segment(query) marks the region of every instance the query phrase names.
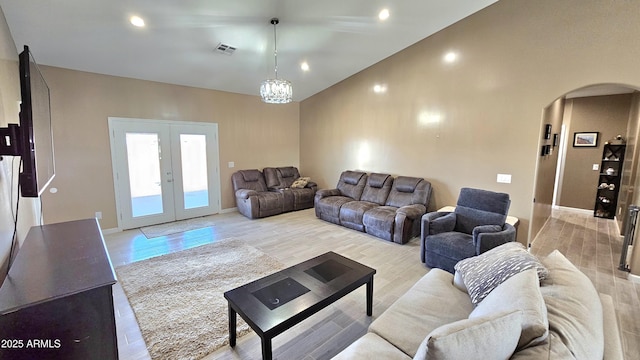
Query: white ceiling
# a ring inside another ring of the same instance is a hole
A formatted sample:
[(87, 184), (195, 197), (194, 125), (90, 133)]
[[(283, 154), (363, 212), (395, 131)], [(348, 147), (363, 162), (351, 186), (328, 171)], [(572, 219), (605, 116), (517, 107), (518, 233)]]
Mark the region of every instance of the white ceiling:
[[(1, 6), (19, 51), (26, 43), (40, 64), (105, 74), (254, 95), (258, 95), (260, 81), (274, 76), (273, 41), (273, 27), (268, 20), (278, 16), (278, 76), (293, 82), (295, 101), (305, 99), (497, 1), (491, 0), (226, 0), (0, 0)], [(219, 54), (213, 50), (220, 42), (236, 47), (234, 55)], [(140, 15), (147, 24), (145, 28), (134, 28), (128, 20), (131, 15)], [(382, 8), (388, 8), (392, 16), (383, 23), (376, 16)], [(305, 72), (299, 68), (302, 61), (308, 62), (311, 71)]]

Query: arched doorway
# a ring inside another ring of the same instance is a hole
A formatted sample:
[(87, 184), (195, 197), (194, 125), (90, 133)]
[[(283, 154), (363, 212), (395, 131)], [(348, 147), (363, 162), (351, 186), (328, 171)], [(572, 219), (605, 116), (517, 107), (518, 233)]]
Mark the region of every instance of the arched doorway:
[[(541, 122), (539, 148), (534, 189), (534, 200), (529, 238), (531, 244), (550, 216), (553, 206), (563, 206), (593, 211), (599, 169), (595, 165), (600, 164), (603, 143), (619, 133), (628, 141), (627, 153), (624, 163), (624, 173), (620, 190), (616, 217), (619, 221), (619, 227), (623, 229), (622, 219), (626, 218), (622, 209), (626, 209), (633, 201), (635, 195), (632, 190), (635, 184), (639, 156), (636, 144), (640, 129), (640, 96), (637, 87), (621, 84), (597, 84), (579, 88), (566, 93), (544, 108)], [(573, 147), (573, 136), (578, 132), (595, 132), (599, 133), (598, 146), (585, 151)], [(607, 114), (607, 107), (626, 107), (626, 109), (617, 109), (619, 119), (621, 111), (627, 113), (624, 125), (613, 126), (607, 123), (607, 118), (594, 113), (598, 112)], [(582, 119), (576, 121), (576, 111), (579, 107)], [(586, 116), (590, 111), (593, 116)]]

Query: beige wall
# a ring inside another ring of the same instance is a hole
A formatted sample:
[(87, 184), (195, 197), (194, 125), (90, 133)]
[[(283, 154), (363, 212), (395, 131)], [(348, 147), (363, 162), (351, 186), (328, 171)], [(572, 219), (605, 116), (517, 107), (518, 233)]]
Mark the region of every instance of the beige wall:
[[(541, 144), (539, 148), (539, 152), (537, 170), (535, 177), (535, 185), (534, 202), (531, 225), (530, 237), (533, 240), (551, 214), (557, 166), (560, 155), (560, 140), (565, 104), (564, 98), (560, 98), (544, 109), (540, 132)], [(542, 145), (551, 145), (550, 155), (540, 156)], [(544, 139), (545, 128), (547, 124), (551, 125), (551, 130), (550, 139)], [(558, 134), (558, 143), (553, 147), (554, 134)]]
[[(603, 169), (596, 171), (592, 169), (594, 164), (600, 165), (605, 142), (620, 134), (626, 139), (631, 101), (631, 94), (601, 96), (569, 99), (566, 106), (571, 107), (569, 123), (567, 134), (569, 143), (567, 147), (562, 191), (559, 201), (559, 206), (593, 210), (600, 173)], [(595, 132), (599, 132), (598, 147), (573, 147), (574, 132)]]
[[(96, 211), (103, 211), (102, 229), (117, 228), (114, 190), (107, 117), (116, 117), (209, 122), (218, 123), (221, 195), (221, 209), (236, 207), (230, 177), (235, 170), (271, 166), (299, 165), (299, 104), (271, 105), (262, 103), (259, 97), (102, 75), (51, 67), (43, 67), (44, 76), (51, 89), (53, 127), (56, 158), (56, 176), (51, 185), (59, 190), (54, 194), (46, 192), (42, 196), (45, 222), (50, 223), (74, 219), (94, 217)], [(226, 165), (231, 161), (235, 162), (235, 168), (231, 169)]]
[[(640, 85), (640, 47), (632, 46), (640, 35), (640, 24), (637, 20), (640, 3), (620, 0), (607, 2), (572, 0), (512, 0), (498, 2), (477, 13), (302, 102), (300, 110), (301, 144), (301, 166), (303, 171), (319, 181), (321, 187), (334, 186), (341, 171), (354, 168), (426, 177), (434, 185), (434, 208), (455, 203), (460, 187), (471, 186), (511, 193), (511, 214), (522, 219), (521, 227), (528, 230), (531, 220), (535, 170), (541, 143), (539, 135), (543, 109), (566, 92), (591, 84), (614, 83)], [(459, 52), (459, 60), (452, 64), (442, 62), (443, 54), (452, 50)], [(496, 173), (512, 174), (512, 184), (496, 184)], [(387, 83), (388, 92), (380, 96), (371, 91), (375, 83)], [(519, 231), (519, 241), (526, 241), (527, 231)]]
[(632, 95), (627, 132), (625, 157), (623, 167), (623, 174), (619, 196), (618, 204), (618, 208), (622, 210), (622, 215), (616, 218), (618, 222), (621, 234), (625, 234), (628, 218), (628, 209), (630, 205), (634, 204), (634, 192), (639, 163), (640, 163), (640, 149), (638, 146), (638, 141), (640, 133), (640, 92), (636, 91)]
[[(633, 205), (640, 206), (640, 176), (637, 176), (640, 165), (639, 157), (640, 151), (638, 144), (640, 132), (640, 93), (636, 92), (632, 99), (632, 105), (630, 113), (629, 129), (629, 142), (631, 146), (628, 145), (625, 160), (625, 166), (627, 163), (627, 157), (633, 153), (634, 164), (630, 168), (631, 172), (630, 179), (630, 186), (632, 191), (626, 192), (629, 199), (629, 204)], [(630, 262), (629, 262), (631, 273), (640, 277), (640, 246), (638, 245), (640, 240), (640, 229), (636, 225), (635, 236), (633, 240), (634, 248), (630, 255)], [(626, 230), (624, 226), (622, 232)], [(625, 173), (628, 171), (625, 168)]]
[[(3, 13), (0, 7), (0, 127), (6, 127), (8, 123), (19, 123), (19, 112), (20, 90), (18, 70), (18, 55)], [(14, 217), (12, 209), (15, 209), (17, 194), (17, 174), (19, 167), (19, 159), (11, 156), (4, 156), (0, 164), (0, 285), (4, 279), (6, 272), (14, 227)], [(37, 201), (33, 199), (24, 199), (20, 201), (17, 233), (18, 241), (17, 246), (19, 247), (30, 227), (38, 223), (37, 214), (39, 207)]]

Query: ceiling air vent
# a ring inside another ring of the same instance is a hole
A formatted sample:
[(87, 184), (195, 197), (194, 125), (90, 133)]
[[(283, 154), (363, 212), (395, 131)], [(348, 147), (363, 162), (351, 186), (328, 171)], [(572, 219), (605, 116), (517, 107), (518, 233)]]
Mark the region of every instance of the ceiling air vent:
[(219, 43), (216, 47), (216, 51), (227, 55), (230, 55), (234, 53), (236, 49), (235, 47), (223, 43)]

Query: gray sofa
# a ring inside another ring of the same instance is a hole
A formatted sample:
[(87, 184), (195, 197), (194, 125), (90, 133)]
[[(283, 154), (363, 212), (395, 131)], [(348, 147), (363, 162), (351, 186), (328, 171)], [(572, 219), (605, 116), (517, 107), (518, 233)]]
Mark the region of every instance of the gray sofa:
[(369, 175), (359, 171), (346, 171), (342, 173), (335, 189), (322, 189), (317, 191), (315, 197), (315, 213), (318, 218), (356, 230), (364, 232), (389, 241), (404, 244), (420, 233), (420, 219), (426, 212), (431, 193), (431, 183), (421, 178), (399, 176), (395, 178), (388, 174), (374, 173)]
[(512, 276), (497, 286), (480, 302), (474, 306), (465, 283), (458, 274), (454, 275), (440, 269), (432, 269), (369, 326), (369, 332), (338, 354), (334, 359), (505, 359), (609, 359), (614, 360), (624, 359), (618, 326), (611, 296), (598, 293), (589, 279), (556, 250), (540, 261), (549, 273), (544, 280), (539, 280), (539, 269), (531, 268)]
[(251, 219), (261, 218), (286, 212), (305, 209), (313, 207), (315, 193), (318, 186), (313, 182), (309, 181), (301, 188), (293, 188), (294, 182), (301, 178), (298, 169), (294, 167), (282, 167), (274, 168), (263, 168), (264, 173), (256, 169), (238, 171), (232, 174), (232, 184), (234, 189), (238, 211), (245, 216)]

